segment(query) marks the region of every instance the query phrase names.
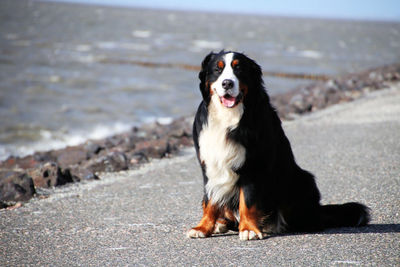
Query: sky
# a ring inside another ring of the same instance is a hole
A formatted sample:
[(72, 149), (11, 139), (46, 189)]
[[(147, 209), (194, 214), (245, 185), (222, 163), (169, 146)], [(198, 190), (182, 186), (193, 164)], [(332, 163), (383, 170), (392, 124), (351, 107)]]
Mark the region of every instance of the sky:
[(400, 0), (293, 0), (291, 1), (285, 0), (191, 0), (97, 0), (52, 0), (62, 2), (74, 2), (120, 6), (146, 7), (153, 8), (187, 10), (223, 12), (255, 14), (276, 15), (304, 17), (331, 18), (347, 19), (368, 20), (400, 21)]

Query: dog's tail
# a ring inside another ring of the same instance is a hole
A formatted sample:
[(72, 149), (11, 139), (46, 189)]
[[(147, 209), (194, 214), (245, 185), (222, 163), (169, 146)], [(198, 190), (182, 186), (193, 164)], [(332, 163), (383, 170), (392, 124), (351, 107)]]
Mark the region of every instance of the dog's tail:
[(349, 202), (351, 203), (328, 205), (324, 205), (320, 206), (321, 221), (323, 228), (348, 227), (364, 226), (370, 221), (370, 217), (369, 208), (362, 204), (355, 202)]

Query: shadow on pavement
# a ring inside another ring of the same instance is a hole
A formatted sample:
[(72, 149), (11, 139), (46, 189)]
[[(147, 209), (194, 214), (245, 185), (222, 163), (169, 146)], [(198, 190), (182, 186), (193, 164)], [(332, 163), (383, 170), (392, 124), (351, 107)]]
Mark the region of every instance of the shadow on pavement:
[[(310, 233), (296, 233), (274, 234), (269, 235), (263, 239), (267, 239), (282, 236), (302, 235), (307, 234), (328, 234), (326, 235), (333, 234), (353, 234), (376, 233), (400, 233), (400, 224), (368, 224), (367, 226), (361, 227), (354, 227), (334, 228), (328, 229), (322, 232)], [(238, 232), (232, 231), (227, 232), (229, 233), (212, 235), (210, 238), (224, 237), (238, 235)]]
[(336, 228), (332, 228), (318, 234), (343, 234), (350, 233), (348, 234), (365, 233), (400, 233), (400, 224), (369, 224), (363, 227), (356, 227)]

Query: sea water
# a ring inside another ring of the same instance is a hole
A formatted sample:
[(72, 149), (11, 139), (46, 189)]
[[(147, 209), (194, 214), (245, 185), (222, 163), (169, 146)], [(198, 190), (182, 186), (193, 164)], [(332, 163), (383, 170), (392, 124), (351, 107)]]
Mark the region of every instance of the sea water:
[[(199, 66), (207, 53), (224, 49), (244, 52), (259, 63), (265, 71), (333, 75), (363, 70), (367, 68), (398, 62), (400, 58), (400, 24), (387, 22), (331, 20), (175, 11), (96, 6), (92, 5), (51, 3), (47, 2), (1, 0), (0, 5), (0, 159), (4, 159), (10, 155), (22, 156), (39, 150), (47, 150), (81, 143), (88, 139), (102, 138), (112, 134), (128, 130), (134, 125), (156, 120), (167, 122), (172, 118), (194, 114), (201, 97), (198, 87), (197, 71), (164, 66), (169, 63)], [(285, 92), (310, 82), (306, 80), (264, 77), (268, 92), (272, 95)], [(164, 67), (149, 67), (134, 62), (162, 63)]]

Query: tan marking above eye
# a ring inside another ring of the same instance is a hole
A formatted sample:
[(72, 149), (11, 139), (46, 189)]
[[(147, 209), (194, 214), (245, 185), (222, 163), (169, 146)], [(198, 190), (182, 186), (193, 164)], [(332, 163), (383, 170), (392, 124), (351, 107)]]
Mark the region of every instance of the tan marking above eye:
[(217, 62), (218, 69), (219, 68), (221, 69), (224, 68), (224, 64), (225, 65), (223, 61), (221, 60)]
[(236, 59), (232, 61), (232, 67), (234, 67), (238, 65), (239, 65), (239, 61), (240, 60)]

